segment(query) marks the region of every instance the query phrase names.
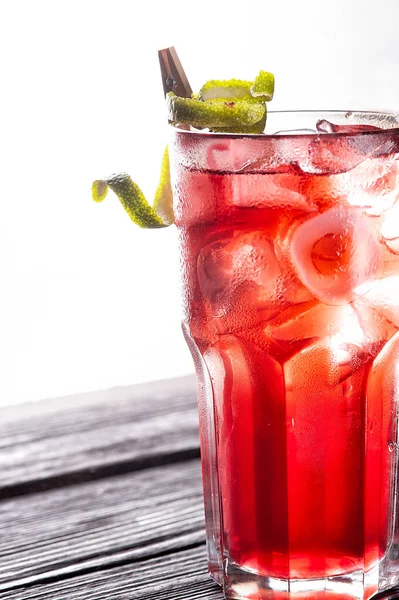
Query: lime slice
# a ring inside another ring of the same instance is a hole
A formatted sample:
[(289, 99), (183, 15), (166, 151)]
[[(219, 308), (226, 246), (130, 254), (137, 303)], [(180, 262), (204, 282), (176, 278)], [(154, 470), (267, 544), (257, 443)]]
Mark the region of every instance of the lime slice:
[(103, 201), (107, 194), (109, 188), (116, 194), (124, 208), (134, 223), (141, 227), (150, 229), (166, 227), (173, 223), (172, 189), (170, 181), (169, 160), (168, 149), (166, 148), (162, 160), (160, 181), (156, 191), (153, 206), (148, 203), (143, 193), (137, 184), (135, 184), (127, 173), (121, 173), (112, 175), (103, 179), (94, 181), (92, 185), (92, 197), (97, 202)]
[(167, 96), (168, 116), (170, 122), (188, 124), (198, 128), (208, 128), (213, 130), (216, 128), (240, 128), (240, 129), (257, 124), (264, 119), (266, 111), (264, 104), (247, 102), (245, 100), (223, 101), (210, 102), (187, 98), (178, 97), (170, 91)]
[(210, 80), (203, 85), (198, 95), (198, 99), (205, 101), (211, 101), (217, 99), (229, 100), (234, 99), (245, 99), (251, 101), (253, 98), (250, 91), (252, 82), (241, 80), (232, 79), (230, 80)]
[(260, 100), (268, 102), (272, 100), (274, 93), (275, 79), (272, 73), (261, 70), (257, 77), (255, 79), (250, 89), (252, 96)]

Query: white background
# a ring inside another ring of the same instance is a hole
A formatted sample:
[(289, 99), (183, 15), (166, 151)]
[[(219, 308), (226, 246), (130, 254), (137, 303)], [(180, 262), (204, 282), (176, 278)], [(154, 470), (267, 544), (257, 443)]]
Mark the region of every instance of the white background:
[(166, 141), (165, 112), (156, 50), (175, 44), (194, 90), (209, 78), (253, 78), (259, 69), (275, 71), (277, 83), (274, 108), (374, 108), (399, 109), (399, 0), (384, 0), (368, 5), (366, 0), (315, 1), (221, 2), (217, 0), (156, 2), (83, 0), (4, 0), (0, 5), (0, 174), (0, 406), (184, 374), (194, 371), (181, 333), (176, 234), (174, 228), (160, 231), (142, 231), (132, 224), (112, 194), (100, 206), (91, 201), (91, 180), (116, 171), (128, 171), (150, 197), (157, 182), (160, 157)]

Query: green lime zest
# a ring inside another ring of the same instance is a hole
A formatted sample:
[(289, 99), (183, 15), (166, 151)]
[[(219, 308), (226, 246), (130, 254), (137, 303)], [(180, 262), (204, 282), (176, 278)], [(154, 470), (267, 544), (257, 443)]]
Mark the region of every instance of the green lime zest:
[(211, 101), (217, 99), (229, 100), (234, 99), (245, 99), (251, 101), (253, 98), (250, 91), (252, 82), (242, 80), (233, 79), (229, 80), (210, 80), (203, 85), (198, 94), (198, 99), (205, 101)]
[(244, 133), (254, 134), (258, 134), (263, 133), (266, 125), (267, 111), (266, 103), (264, 104), (265, 110), (263, 118), (258, 122), (252, 125), (244, 126), (243, 125), (234, 127), (217, 127), (213, 128), (213, 132), (224, 133), (239, 133), (246, 134)]
[(198, 95), (198, 99), (203, 101), (230, 100), (244, 99), (249, 102), (268, 102), (272, 100), (274, 92), (275, 79), (272, 73), (261, 70), (253, 82), (244, 80), (231, 79), (229, 80), (210, 80), (203, 85)]
[(173, 223), (172, 189), (170, 181), (169, 160), (168, 149), (166, 148), (162, 160), (160, 181), (156, 191), (153, 206), (150, 205), (138, 185), (132, 181), (131, 177), (126, 173), (122, 173), (114, 174), (106, 178), (94, 181), (92, 185), (92, 198), (97, 202), (102, 202), (110, 189), (116, 194), (124, 208), (134, 223), (141, 227), (150, 229), (166, 227)]
[(268, 102), (272, 100), (274, 94), (275, 80), (274, 76), (272, 73), (261, 70), (257, 77), (255, 79), (250, 89), (250, 92), (252, 96), (260, 100)]
[(169, 225), (174, 222), (173, 205), (173, 196), (170, 175), (170, 165), (168, 147), (166, 147), (164, 151), (161, 166), (160, 180), (154, 197), (153, 208), (157, 214), (162, 220), (165, 225)]
[(266, 112), (265, 105), (259, 102), (255, 103), (247, 102), (243, 100), (209, 102), (190, 98), (184, 98), (176, 96), (172, 91), (167, 94), (168, 118), (170, 122), (177, 124), (188, 124), (198, 128), (208, 128), (214, 130), (217, 128), (240, 128), (240, 132), (243, 127), (253, 126), (260, 123), (264, 120)]

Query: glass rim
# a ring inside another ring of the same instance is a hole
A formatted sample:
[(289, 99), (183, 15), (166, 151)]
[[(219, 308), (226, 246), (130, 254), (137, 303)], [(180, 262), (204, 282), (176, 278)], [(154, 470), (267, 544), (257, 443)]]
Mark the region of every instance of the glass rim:
[[(307, 139), (313, 139), (326, 136), (330, 139), (370, 136), (388, 134), (386, 135), (399, 134), (399, 112), (380, 110), (360, 110), (306, 109), (285, 109), (281, 110), (268, 110), (267, 115), (282, 115), (286, 114), (293, 115), (318, 115), (327, 119), (327, 115), (340, 115), (348, 119), (355, 115), (373, 118), (390, 119), (396, 122), (397, 126), (393, 127), (347, 132), (322, 132), (316, 131), (313, 133), (274, 133), (270, 134), (266, 133), (257, 134), (247, 133), (219, 132), (191, 129), (184, 129), (169, 123), (169, 125), (176, 133), (185, 134), (203, 137), (215, 138), (219, 137), (223, 139), (229, 138), (238, 139), (244, 138), (264, 140), (267, 139), (284, 139), (288, 140)], [(348, 125), (352, 124), (348, 121)], [(360, 123), (353, 123), (357, 125)]]

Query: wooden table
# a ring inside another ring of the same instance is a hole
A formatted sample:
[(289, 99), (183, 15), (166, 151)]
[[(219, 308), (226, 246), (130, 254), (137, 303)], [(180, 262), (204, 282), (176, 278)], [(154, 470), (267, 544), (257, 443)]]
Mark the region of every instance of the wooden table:
[(220, 589), (208, 578), (206, 566), (203, 505), (200, 472), (198, 430), (194, 377), (178, 379), (94, 393), (3, 409), (0, 427), (0, 500), (0, 596), (2, 600), (117, 600), (144, 599), (171, 600), (222, 599)]
[[(2, 410), (0, 429), (0, 600), (200, 600), (223, 600), (223, 594), (207, 575), (195, 384), (193, 376), (177, 379), (42, 402)], [(399, 598), (399, 591), (377, 596), (391, 600)]]

